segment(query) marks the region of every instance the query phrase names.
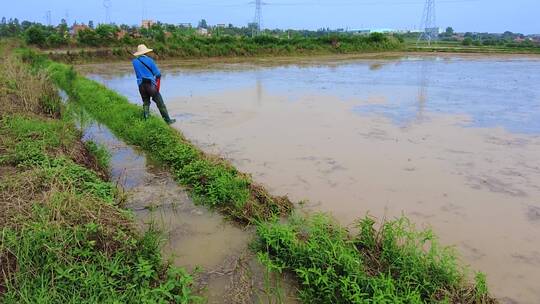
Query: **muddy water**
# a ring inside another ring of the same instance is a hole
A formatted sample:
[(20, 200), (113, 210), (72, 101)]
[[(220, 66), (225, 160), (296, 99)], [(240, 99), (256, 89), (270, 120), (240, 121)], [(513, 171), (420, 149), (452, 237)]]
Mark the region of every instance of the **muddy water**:
[(127, 145), (118, 139), (105, 127), (95, 122), (83, 112), (78, 111), (80, 124), (84, 133), (84, 141), (91, 140), (106, 147), (111, 155), (111, 170), (112, 180), (118, 183), (127, 194), (126, 208), (133, 210), (142, 231), (152, 226), (164, 232), (164, 239), (163, 255), (173, 264), (184, 267), (195, 274), (198, 292), (210, 303), (296, 303), (294, 287), (289, 278), (283, 278), (267, 274), (248, 247), (249, 243), (254, 237), (253, 231), (236, 226), (226, 221), (219, 215), (193, 203), (186, 191), (177, 184), (169, 174), (154, 164), (148, 162), (144, 154)]
[[(492, 57), (460, 56), (432, 57), (409, 56), (389, 59), (334, 59), (286, 61), (232, 62), (220, 63), (162, 62), (164, 96), (171, 112), (179, 121), (174, 125), (205, 150), (225, 156), (243, 171), (252, 173), (256, 180), (265, 184), (277, 194), (287, 194), (296, 200), (309, 200), (310, 209), (330, 212), (346, 225), (352, 224), (355, 219), (368, 213), (379, 218), (391, 218), (405, 213), (420, 226), (431, 226), (445, 243), (458, 247), (464, 261), (474, 269), (486, 272), (493, 293), (509, 303), (540, 303), (540, 114), (540, 59), (532, 57)], [(80, 68), (93, 77), (130, 98), (134, 103), (140, 103), (129, 64), (118, 64), (111, 73), (111, 66), (88, 66)]]

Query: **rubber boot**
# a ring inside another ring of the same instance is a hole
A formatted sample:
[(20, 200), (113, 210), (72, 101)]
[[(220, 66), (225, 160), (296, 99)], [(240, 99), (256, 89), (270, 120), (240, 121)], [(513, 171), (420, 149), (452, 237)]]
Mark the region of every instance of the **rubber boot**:
[(170, 118), (166, 107), (163, 101), (161, 94), (158, 93), (154, 98), (154, 99), (162, 117), (165, 121), (168, 124), (172, 124), (176, 122), (176, 120)]
[(148, 104), (144, 104), (143, 107), (143, 116), (144, 120), (147, 120), (149, 118), (150, 112), (150, 105)]

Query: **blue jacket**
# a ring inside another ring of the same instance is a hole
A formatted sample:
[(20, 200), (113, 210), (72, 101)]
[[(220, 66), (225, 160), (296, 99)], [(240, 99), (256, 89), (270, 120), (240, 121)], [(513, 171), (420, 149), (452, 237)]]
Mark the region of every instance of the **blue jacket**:
[(141, 86), (143, 79), (147, 79), (151, 81), (156, 86), (156, 79), (161, 77), (160, 71), (152, 58), (147, 56), (143, 55), (132, 60), (133, 65), (137, 79), (137, 84)]

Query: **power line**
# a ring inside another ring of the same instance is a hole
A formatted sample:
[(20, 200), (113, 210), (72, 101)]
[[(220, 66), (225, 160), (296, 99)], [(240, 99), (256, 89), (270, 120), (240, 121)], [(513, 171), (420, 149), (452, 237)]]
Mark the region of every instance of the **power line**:
[[(331, 2), (309, 1), (287, 2), (272, 1), (260, 3), (264, 6), (303, 6), (318, 7), (333, 6), (331, 7), (340, 6), (366, 6), (407, 5), (420, 5), (425, 2), (422, 0), (407, 0), (395, 1), (391, 0), (383, 1), (385, 0), (377, 1), (372, 0), (366, 1), (349, 1), (345, 0), (339, 1), (340, 0)], [(247, 5), (245, 4), (256, 4), (253, 0), (252, 2), (227, 3), (217, 2), (187, 2), (182, 4), (182, 7), (242, 7)], [(479, 2), (483, 0), (439, 0), (438, 4), (453, 3), (470, 3)]]
[(141, 0), (142, 6), (142, 20), (146, 20), (147, 18), (147, 13), (146, 0)]

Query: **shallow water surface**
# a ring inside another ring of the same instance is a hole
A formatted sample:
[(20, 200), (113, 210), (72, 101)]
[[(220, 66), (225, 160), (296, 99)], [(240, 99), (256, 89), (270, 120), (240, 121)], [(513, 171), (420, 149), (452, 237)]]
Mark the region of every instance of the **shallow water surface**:
[[(406, 214), (420, 226), (431, 226), (446, 244), (456, 246), (468, 265), (487, 273), (492, 292), (508, 303), (540, 303), (540, 111), (540, 60), (534, 57), (424, 56), (408, 56), (396, 59), (375, 60), (331, 59), (290, 62), (246, 62), (188, 65), (182, 62), (163, 62), (161, 66), (163, 74), (162, 91), (171, 113), (178, 121), (174, 126), (206, 151), (226, 156), (241, 170), (253, 174), (255, 180), (266, 185), (277, 194), (289, 194), (293, 200), (309, 200), (308, 207), (316, 211), (328, 211), (346, 225), (353, 224), (355, 219), (368, 213), (381, 219)], [(134, 103), (141, 103), (129, 64), (80, 67), (90, 76), (125, 95)]]

